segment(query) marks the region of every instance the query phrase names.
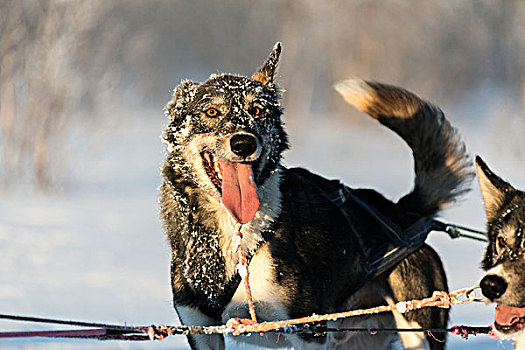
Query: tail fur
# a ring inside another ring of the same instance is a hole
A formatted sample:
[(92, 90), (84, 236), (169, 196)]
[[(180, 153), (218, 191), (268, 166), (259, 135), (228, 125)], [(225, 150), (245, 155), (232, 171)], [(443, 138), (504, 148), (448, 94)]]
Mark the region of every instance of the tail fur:
[(355, 79), (340, 82), (335, 85), (336, 90), (343, 96), (345, 100), (392, 130), (402, 137), (412, 149), (415, 162), (415, 181), (414, 190), (400, 199), (399, 204), (408, 210), (426, 215), (434, 215), (461, 195), (469, 190), (467, 185), (474, 176), (473, 168), (465, 147), (456, 129), (452, 127), (440, 109), (401, 88), (379, 83)]

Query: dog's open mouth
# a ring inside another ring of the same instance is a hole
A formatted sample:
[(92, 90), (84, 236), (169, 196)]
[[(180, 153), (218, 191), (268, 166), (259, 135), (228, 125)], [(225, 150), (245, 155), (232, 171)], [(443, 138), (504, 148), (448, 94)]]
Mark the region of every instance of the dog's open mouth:
[(252, 163), (238, 162), (231, 162), (220, 159), (216, 159), (210, 152), (203, 152), (202, 155), (204, 166), (210, 179), (222, 196), (222, 202), (235, 219), (237, 221), (242, 224), (249, 222), (255, 215), (259, 207), (259, 199), (252, 169)]
[(504, 334), (510, 334), (515, 333), (524, 329), (525, 327), (525, 307), (515, 307), (503, 305), (497, 305), (495, 312), (495, 319), (494, 326), (496, 330)]
[(215, 157), (208, 152), (203, 152), (201, 156), (202, 156), (205, 169), (210, 179), (220, 193), (222, 194), (222, 172), (220, 168), (219, 162), (217, 161)]

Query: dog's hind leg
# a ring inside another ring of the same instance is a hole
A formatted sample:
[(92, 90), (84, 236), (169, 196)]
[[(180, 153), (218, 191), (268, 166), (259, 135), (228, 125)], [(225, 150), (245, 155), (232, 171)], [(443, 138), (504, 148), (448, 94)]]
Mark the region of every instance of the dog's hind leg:
[[(388, 282), (394, 302), (417, 299), (421, 299), (432, 295), (434, 291), (448, 291), (445, 272), (437, 253), (426, 244), (421, 249), (415, 252), (406, 258), (392, 271), (388, 277)], [(404, 314), (394, 314), (398, 328), (405, 327), (440, 328), (446, 328), (448, 321), (448, 309), (432, 307), (408, 312)], [(432, 336), (428, 335), (424, 336), (428, 342), (429, 348), (433, 350), (445, 349), (446, 333), (439, 333)], [(408, 349), (420, 349), (418, 342), (421, 343), (421, 339), (417, 339), (417, 334), (421, 338), (421, 333), (404, 334), (400, 333), (401, 342)]]

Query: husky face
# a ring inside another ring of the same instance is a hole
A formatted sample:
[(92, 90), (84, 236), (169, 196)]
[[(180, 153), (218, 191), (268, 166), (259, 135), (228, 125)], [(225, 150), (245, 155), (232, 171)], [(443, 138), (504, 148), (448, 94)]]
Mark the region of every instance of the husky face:
[(525, 213), (525, 193), (516, 189), (493, 173), (479, 157), (476, 159), (479, 182), (487, 216), (487, 227), (489, 242), (482, 262), (482, 266), (486, 273), (480, 283), (486, 302), (497, 303), (494, 326), (503, 338), (512, 339), (525, 338), (525, 241), (524, 237)]
[(259, 201), (257, 190), (276, 169), (280, 162), (283, 151), (288, 147), (287, 136), (282, 126), (281, 117), (283, 110), (280, 104), (279, 88), (273, 83), (281, 46), (278, 43), (263, 67), (250, 78), (225, 74), (212, 76), (206, 81), (199, 84), (188, 80), (184, 81), (176, 88), (173, 98), (166, 109), (170, 122), (163, 136), (163, 140), (168, 146), (169, 157), (174, 170), (179, 169), (181, 174), (196, 187), (200, 188), (204, 193), (223, 203), (237, 221), (241, 223), (249, 222), (257, 212)]

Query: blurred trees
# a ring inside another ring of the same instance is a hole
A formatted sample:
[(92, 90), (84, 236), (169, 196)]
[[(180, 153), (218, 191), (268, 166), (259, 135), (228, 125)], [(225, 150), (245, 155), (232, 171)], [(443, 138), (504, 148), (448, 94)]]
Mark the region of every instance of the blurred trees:
[[(313, 0), (288, 1), (268, 0), (263, 1), (231, 0), (217, 2), (209, 0), (111, 0), (69, 0), (0, 0), (0, 180), (6, 183), (26, 178), (45, 188), (59, 179), (64, 135), (72, 118), (95, 119), (94, 128), (104, 126), (103, 119), (113, 116), (97, 116), (97, 106), (109, 104), (146, 104), (157, 108), (162, 119), (161, 107), (169, 98), (169, 91), (183, 78), (205, 79), (211, 73), (222, 71), (249, 74), (262, 63), (276, 40), (282, 41), (284, 46), (279, 82), (288, 92), (284, 95), (288, 122), (315, 110), (335, 115), (344, 106), (332, 91), (332, 83), (352, 75), (401, 85), (439, 102), (460, 100), (469, 90), (481, 84), (492, 84), (506, 89), (521, 106), (524, 100), (525, 2), (517, 0), (450, 0), (438, 1), (396, 0), (323, 1)], [(132, 101), (123, 94), (131, 89), (143, 99)]]
[(56, 181), (57, 171), (61, 165), (61, 151), (63, 136), (70, 117), (79, 109), (92, 109), (105, 98), (110, 99), (106, 94), (117, 85), (125, 64), (140, 65), (143, 53), (151, 50), (151, 37), (149, 33), (137, 30), (125, 15), (122, 4), (102, 0), (80, 1), (47, 0), (39, 1), (7, 1), (0, 2), (0, 143), (1, 179), (4, 184), (18, 181), (24, 178), (32, 179), (43, 190)]

